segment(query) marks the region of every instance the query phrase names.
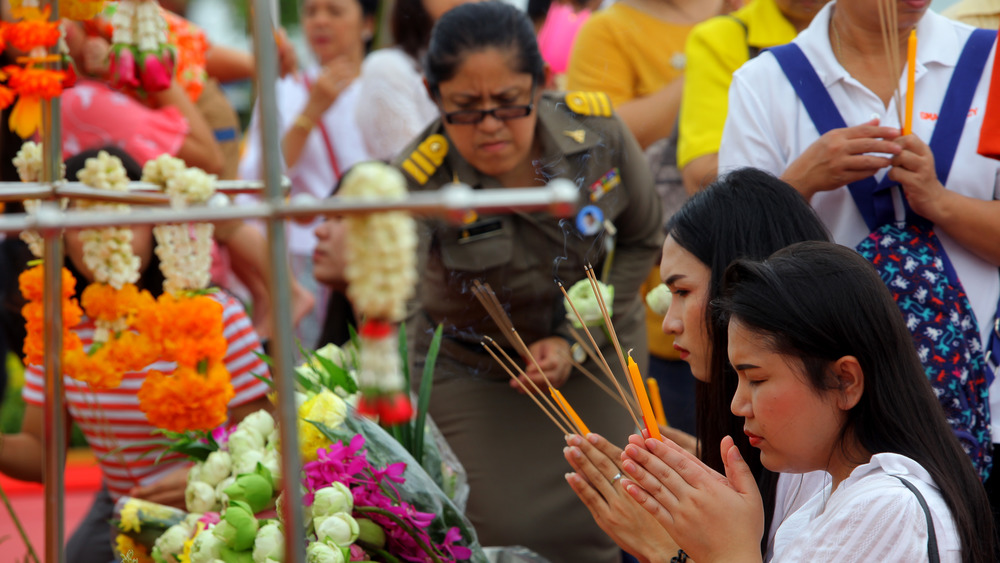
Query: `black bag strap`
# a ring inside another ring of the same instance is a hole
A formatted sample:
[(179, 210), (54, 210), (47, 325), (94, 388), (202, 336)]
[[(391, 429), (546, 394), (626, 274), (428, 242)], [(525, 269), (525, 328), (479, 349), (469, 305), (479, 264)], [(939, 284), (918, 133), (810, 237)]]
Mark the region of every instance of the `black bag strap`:
[(936, 538), (935, 530), (929, 508), (923, 496), (915, 486), (907, 480), (897, 475), (892, 476), (896, 478), (908, 489), (914, 494), (924, 514), (928, 533), (927, 547), (928, 553), (928, 561), (931, 563), (939, 563), (940, 559)]

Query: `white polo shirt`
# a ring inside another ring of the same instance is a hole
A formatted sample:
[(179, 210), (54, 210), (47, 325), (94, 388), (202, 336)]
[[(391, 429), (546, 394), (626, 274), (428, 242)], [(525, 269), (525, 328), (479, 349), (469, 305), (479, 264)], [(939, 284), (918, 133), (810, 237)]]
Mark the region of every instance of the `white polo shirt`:
[[(356, 80), (341, 92), (337, 99), (323, 115), (322, 120), (342, 174), (357, 163), (370, 159), (355, 118), (355, 111), (359, 102), (360, 83)], [(317, 125), (310, 133), (297, 163), (289, 169), (282, 164), (283, 173), (288, 176), (292, 184), (291, 195), (305, 193), (323, 199), (329, 196), (339, 179), (335, 174), (321, 130)], [(275, 84), (278, 115), (278, 128), (282, 138), (308, 103), (309, 90), (303, 77), (308, 77), (309, 84), (314, 84), (320, 68), (312, 67), (294, 76), (288, 75)], [(257, 103), (247, 132), (238, 172), (241, 179), (260, 179), (262, 175), (260, 128)], [(314, 229), (323, 219), (319, 216), (312, 223), (304, 225), (293, 221), (286, 221), (289, 251), (300, 256), (311, 256), (316, 244)], [(253, 200), (248, 196), (238, 196), (237, 201)]]
[[(729, 111), (719, 153), (719, 173), (739, 167), (752, 166), (779, 175), (819, 137), (819, 133), (773, 55), (764, 52), (735, 72), (729, 95)], [(918, 46), (915, 81), (913, 132), (928, 143), (954, 67), (973, 28), (947, 19), (929, 10), (917, 25)], [(811, 62), (848, 126), (858, 125), (877, 117), (884, 126), (900, 127), (894, 99), (886, 109), (879, 97), (848, 74), (835, 58), (830, 41), (828, 29), (835, 2), (830, 2), (816, 16), (809, 27), (794, 40)], [(1000, 200), (1000, 161), (981, 157), (976, 151), (987, 97), (994, 54), (990, 54), (983, 77), (978, 84), (946, 186), (950, 190), (981, 200)], [(939, 229), (938, 234), (968, 294), (985, 342), (1000, 299), (1000, 276), (998, 268), (969, 251)], [(846, 186), (814, 195), (811, 202), (836, 242), (853, 248), (870, 233)], [(993, 436), (1000, 440), (1000, 377), (990, 388)], [(896, 196), (897, 217), (902, 217), (901, 200)], [(905, 96), (905, 73), (901, 78), (900, 92)], [(877, 174), (879, 180), (888, 172), (887, 168)]]

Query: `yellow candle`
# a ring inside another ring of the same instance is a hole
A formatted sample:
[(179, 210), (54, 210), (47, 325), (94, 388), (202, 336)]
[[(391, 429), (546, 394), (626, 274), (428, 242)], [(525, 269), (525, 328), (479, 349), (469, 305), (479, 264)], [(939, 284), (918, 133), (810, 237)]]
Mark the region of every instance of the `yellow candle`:
[(629, 375), (634, 387), (637, 401), (641, 407), (643, 421), (651, 437), (661, 441), (661, 435), (656, 420), (637, 365), (629, 354), (628, 361)]
[(650, 399), (657, 423), (661, 426), (666, 427), (668, 424), (665, 414), (657, 379), (651, 377), (646, 379), (647, 387), (648, 385)]
[(905, 111), (904, 116), (903, 135), (908, 135), (912, 133), (913, 105), (915, 75), (917, 40), (915, 30), (911, 30), (908, 40), (907, 61), (907, 82)]
[(576, 412), (571, 406), (559, 390), (553, 387), (549, 387), (550, 393), (557, 404), (562, 409), (564, 413), (573, 423), (580, 435), (585, 436), (590, 432), (588, 428)]

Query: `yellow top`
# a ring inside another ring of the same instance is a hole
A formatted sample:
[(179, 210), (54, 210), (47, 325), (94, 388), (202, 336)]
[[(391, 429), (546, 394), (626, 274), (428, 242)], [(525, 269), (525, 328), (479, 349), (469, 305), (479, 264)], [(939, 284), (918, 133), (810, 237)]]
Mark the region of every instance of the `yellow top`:
[[(682, 168), (696, 158), (718, 152), (728, 108), (728, 93), (733, 73), (749, 59), (749, 46), (761, 49), (788, 43), (798, 35), (795, 28), (781, 13), (774, 0), (752, 0), (749, 4), (729, 15), (712, 18), (696, 26), (689, 35), (686, 47), (688, 66), (679, 121), (678, 166)], [(740, 21), (746, 25), (745, 30)]]
[(684, 43), (693, 26), (672, 24), (620, 2), (594, 13), (578, 33), (570, 59), (567, 74), (567, 90), (602, 91), (607, 93), (615, 107), (634, 98), (654, 94), (684, 72)]
[(942, 15), (972, 26), (988, 29), (998, 29), (1000, 25), (1000, 4), (994, 0), (963, 0), (943, 11)]

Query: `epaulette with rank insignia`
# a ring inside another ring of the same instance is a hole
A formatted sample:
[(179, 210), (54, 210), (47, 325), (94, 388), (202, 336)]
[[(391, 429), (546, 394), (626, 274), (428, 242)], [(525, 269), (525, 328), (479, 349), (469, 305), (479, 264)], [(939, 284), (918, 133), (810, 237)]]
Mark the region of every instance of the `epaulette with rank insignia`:
[(419, 184), (424, 185), (442, 164), (449, 148), (446, 138), (439, 134), (434, 134), (423, 141), (409, 156), (402, 164), (402, 168), (414, 178)]
[(609, 96), (602, 92), (593, 92), (577, 91), (575, 92), (568, 92), (565, 97), (565, 102), (570, 110), (579, 115), (606, 117), (612, 116), (612, 107)]

